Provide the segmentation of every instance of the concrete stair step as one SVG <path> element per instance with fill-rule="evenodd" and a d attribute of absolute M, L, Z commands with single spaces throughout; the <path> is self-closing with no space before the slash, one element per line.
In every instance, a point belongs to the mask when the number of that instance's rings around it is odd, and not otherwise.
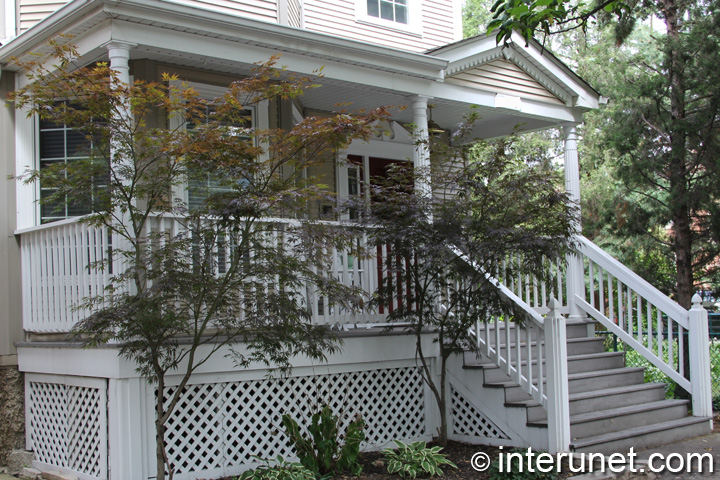
<path fill-rule="evenodd" d="M 631 446 L 636 450 L 651 446 L 663 444 L 708 433 L 710 432 L 711 417 L 684 417 L 684 418 L 655 423 L 589 437 L 572 441 L 571 450 L 578 452 L 608 454 L 618 452 L 627 452 Z"/>

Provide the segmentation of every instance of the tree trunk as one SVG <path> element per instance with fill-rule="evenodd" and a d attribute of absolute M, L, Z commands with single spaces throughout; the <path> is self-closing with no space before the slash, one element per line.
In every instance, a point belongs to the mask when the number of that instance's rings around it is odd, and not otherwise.
<path fill-rule="evenodd" d="M 671 149 L 669 155 L 670 202 L 672 214 L 676 271 L 676 293 L 678 303 L 686 309 L 690 309 L 693 290 L 692 254 L 692 238 L 690 212 L 687 183 L 689 172 L 685 161 L 687 137 L 683 127 L 686 116 L 684 73 L 684 67 L 680 52 L 676 49 L 680 36 L 680 19 L 676 0 L 663 0 L 661 10 L 665 20 L 668 37 L 672 43 L 667 51 L 670 83 L 670 100 L 671 116 L 669 129 Z"/>
<path fill-rule="evenodd" d="M 673 246 L 675 255 L 676 275 L 676 300 L 683 308 L 690 309 L 693 292 L 692 249 L 692 230 L 688 180 L 690 174 L 686 160 L 687 137 L 683 125 L 686 119 L 686 90 L 684 82 L 684 63 L 678 48 L 681 31 L 681 14 L 678 8 L 677 0 L 662 0 L 661 11 L 664 18 L 670 45 L 666 52 L 669 78 L 671 119 L 669 124 L 670 146 L 669 170 L 670 196 L 669 204 L 672 211 Z M 678 338 L 678 342 L 683 342 L 683 350 L 684 376 L 689 379 L 690 375 L 690 348 L 688 335 L 683 335 Z M 691 393 L 676 387 L 675 397 L 680 398 L 689 398 Z"/>

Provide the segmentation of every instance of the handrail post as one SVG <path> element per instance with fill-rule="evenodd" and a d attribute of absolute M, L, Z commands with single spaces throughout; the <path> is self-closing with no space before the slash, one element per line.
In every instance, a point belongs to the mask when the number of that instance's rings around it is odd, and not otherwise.
<path fill-rule="evenodd" d="M 550 311 L 544 320 L 546 359 L 547 391 L 548 429 L 549 442 L 548 449 L 551 454 L 563 451 L 569 451 L 571 438 L 570 431 L 570 420 L 568 374 L 567 363 L 566 319 L 558 312 L 559 303 L 554 297 L 549 303 Z"/>
<path fill-rule="evenodd" d="M 704 417 L 713 417 L 709 349 L 708 313 L 702 305 L 702 298 L 696 293 L 691 300 L 693 304 L 689 312 L 689 327 L 690 374 L 693 416 Z"/>

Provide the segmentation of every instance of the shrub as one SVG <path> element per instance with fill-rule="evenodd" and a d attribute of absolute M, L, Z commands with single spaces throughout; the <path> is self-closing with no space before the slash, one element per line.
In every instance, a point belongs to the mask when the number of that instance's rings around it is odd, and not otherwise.
<path fill-rule="evenodd" d="M 431 476 L 442 475 L 442 470 L 438 467 L 441 465 L 447 465 L 454 468 L 458 467 L 447 459 L 445 454 L 440 453 L 443 447 L 427 447 L 425 442 L 416 442 L 408 444 L 395 440 L 399 449 L 395 450 L 389 448 L 383 451 L 388 468 L 389 474 L 397 474 L 403 477 L 407 476 L 414 478 L 426 475 Z"/>
<path fill-rule="evenodd" d="M 271 461 L 261 459 L 265 464 L 253 470 L 246 471 L 238 480 L 315 480 L 315 474 L 300 463 L 294 462 L 286 462 L 282 456 L 279 456 L 273 461 L 274 465 L 271 465 Z"/>
<path fill-rule="evenodd" d="M 310 436 L 306 437 L 301 434 L 299 424 L 287 414 L 282 416 L 282 423 L 301 464 L 319 476 L 348 472 L 354 475 L 359 475 L 363 469 L 358 462 L 359 451 L 361 442 L 365 440 L 364 423 L 359 415 L 349 423 L 344 435 L 341 436 L 339 429 L 339 417 L 333 414 L 329 406 L 324 405 L 319 412 L 312 415 L 311 423 L 308 429 Z"/>

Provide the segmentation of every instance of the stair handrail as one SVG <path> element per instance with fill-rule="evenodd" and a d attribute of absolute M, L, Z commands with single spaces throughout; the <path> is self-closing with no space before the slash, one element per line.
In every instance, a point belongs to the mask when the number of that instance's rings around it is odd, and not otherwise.
<path fill-rule="evenodd" d="M 585 237 L 578 236 L 578 254 L 587 259 L 587 271 L 585 277 L 589 282 L 589 289 L 583 289 L 582 295 L 577 293 L 570 301 L 596 320 L 680 386 L 692 394 L 693 416 L 712 417 L 712 405 L 707 311 L 703 308 L 700 296 L 696 294 L 692 299 L 693 307 L 687 310 L 669 298 L 645 280 Z M 603 279 L 607 273 L 608 308 L 606 313 Z M 617 319 L 614 318 L 613 293 L 617 293 Z M 596 306 L 595 289 L 597 285 L 600 298 Z M 683 338 L 686 333 L 688 338 L 687 348 Z M 689 364 L 685 362 L 684 353 L 687 353 Z M 690 379 L 685 378 L 689 369 Z M 663 346 L 667 339 L 667 351 Z M 677 352 L 673 350 L 677 340 Z M 669 360 L 663 359 L 666 353 Z M 677 361 L 673 357 L 677 353 Z"/>
<path fill-rule="evenodd" d="M 510 365 L 509 343 L 509 329 L 505 327 L 507 358 L 500 358 L 499 335 L 497 326 L 495 330 L 496 342 L 494 352 L 488 347 L 483 353 L 505 371 L 516 383 L 548 412 L 548 450 L 552 453 L 568 450 L 571 439 L 569 417 L 569 394 L 567 360 L 566 324 L 565 317 L 560 313 L 561 305 L 556 298 L 551 299 L 548 305 L 550 310 L 545 318 L 541 315 L 506 286 L 470 258 L 457 247 L 451 246 L 450 250 L 461 259 L 484 275 L 486 279 L 500 291 L 502 295 L 519 307 L 530 321 L 528 328 L 538 329 L 537 346 L 537 385 L 532 384 L 534 379 L 523 376 L 522 368 L 519 363 L 514 366 Z M 482 340 L 479 331 L 480 320 L 478 320 L 475 333 L 479 348 Z M 519 349 L 519 332 L 516 328 L 516 349 Z M 528 368 L 530 377 L 534 376 L 532 370 Z M 527 358 L 528 367 L 531 363 L 531 358 Z M 529 332 L 526 338 L 530 342 Z M 547 379 L 547 385 L 542 384 Z"/>
<path fill-rule="evenodd" d="M 661 292 L 655 287 L 605 251 L 584 236 L 577 236 L 578 243 L 577 250 L 583 255 L 612 274 L 616 278 L 626 285 L 631 285 L 635 292 L 648 299 L 670 317 L 685 328 L 688 328 L 688 311 Z"/>
<path fill-rule="evenodd" d="M 454 246 L 449 246 L 450 250 L 457 256 L 469 265 L 484 275 L 486 279 L 502 293 L 502 295 L 520 307 L 528 318 L 540 328 L 544 330 L 544 318 L 511 290 L 493 276 L 458 248 Z"/>

